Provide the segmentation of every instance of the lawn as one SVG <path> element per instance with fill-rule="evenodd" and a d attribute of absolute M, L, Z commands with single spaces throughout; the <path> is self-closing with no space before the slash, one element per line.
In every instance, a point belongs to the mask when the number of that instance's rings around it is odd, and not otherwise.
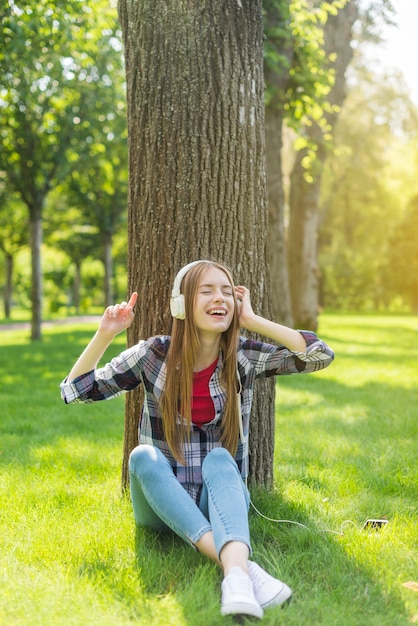
<path fill-rule="evenodd" d="M 268 518 L 290 521 L 279 523 L 263 519 L 252 508 L 251 523 L 255 560 L 293 587 L 294 597 L 288 608 L 267 610 L 262 623 L 271 626 L 399 626 L 418 622 L 417 434 L 418 400 L 418 317 L 323 315 L 318 333 L 336 350 L 336 360 L 329 369 L 309 376 L 284 377 L 278 380 L 275 468 L 275 486 L 273 492 L 253 492 L 254 505 Z M 146 626 L 209 626 L 234 624 L 232 618 L 221 618 L 219 611 L 220 571 L 176 538 L 135 529 L 129 499 L 120 492 L 124 398 L 93 405 L 64 406 L 57 386 L 94 331 L 92 324 L 46 327 L 42 343 L 29 343 L 27 330 L 0 331 L 0 503 L 0 624 L 7 626 L 121 626 L 136 624 Z M 366 518 L 383 518 L 389 521 L 381 530 L 363 529 Z M 107 356 L 122 349 L 125 337 L 119 337 Z"/>

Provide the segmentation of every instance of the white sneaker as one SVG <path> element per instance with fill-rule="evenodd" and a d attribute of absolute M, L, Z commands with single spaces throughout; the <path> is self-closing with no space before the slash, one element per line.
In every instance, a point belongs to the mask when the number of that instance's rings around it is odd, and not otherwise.
<path fill-rule="evenodd" d="M 255 597 L 257 602 L 263 609 L 274 606 L 277 606 L 289 600 L 292 594 L 291 589 L 284 583 L 270 575 L 253 561 L 249 561 L 248 565 L 250 577 L 253 587 Z"/>
<path fill-rule="evenodd" d="M 250 615 L 261 619 L 263 615 L 263 610 L 255 598 L 252 584 L 249 576 L 239 567 L 233 567 L 227 576 L 222 580 L 222 590 L 221 615 Z"/>

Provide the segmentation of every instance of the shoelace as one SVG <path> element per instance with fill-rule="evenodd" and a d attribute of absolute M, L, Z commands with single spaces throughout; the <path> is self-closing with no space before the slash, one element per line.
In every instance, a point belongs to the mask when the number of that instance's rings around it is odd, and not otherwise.
<path fill-rule="evenodd" d="M 252 568 L 251 573 L 251 581 L 253 585 L 254 590 L 259 589 L 264 586 L 266 581 L 265 580 L 262 574 L 258 569 L 254 568 Z"/>
<path fill-rule="evenodd" d="M 241 593 L 244 595 L 249 595 L 251 592 L 251 581 L 249 577 L 244 573 L 241 575 L 232 574 L 227 582 L 233 587 L 233 591 Z"/>

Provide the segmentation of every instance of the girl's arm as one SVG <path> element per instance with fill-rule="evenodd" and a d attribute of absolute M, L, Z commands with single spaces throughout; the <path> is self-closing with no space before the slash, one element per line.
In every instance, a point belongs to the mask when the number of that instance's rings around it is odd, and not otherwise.
<path fill-rule="evenodd" d="M 239 316 L 239 322 L 241 327 L 247 330 L 267 337 L 281 344 L 293 352 L 306 352 L 306 342 L 301 333 L 290 328 L 271 321 L 255 314 L 252 308 L 249 291 L 245 286 L 236 286 L 236 295 L 240 305 Z"/>
<path fill-rule="evenodd" d="M 137 300 L 138 293 L 134 292 L 131 296 L 129 302 L 114 305 L 107 308 L 104 313 L 94 336 L 73 367 L 67 377 L 67 381 L 69 382 L 88 372 L 95 369 L 102 356 L 117 334 L 128 328 L 132 323 L 134 316 L 133 309 Z"/>

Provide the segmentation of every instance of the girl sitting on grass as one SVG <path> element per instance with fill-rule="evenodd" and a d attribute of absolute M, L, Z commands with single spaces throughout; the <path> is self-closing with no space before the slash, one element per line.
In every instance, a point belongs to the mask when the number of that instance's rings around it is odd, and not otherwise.
<path fill-rule="evenodd" d="M 200 552 L 216 562 L 223 571 L 221 613 L 262 617 L 264 608 L 282 604 L 290 598 L 291 590 L 286 584 L 271 576 L 249 558 L 252 554 L 248 520 L 250 498 L 246 483 L 249 457 L 248 438 L 253 389 L 257 378 L 294 373 L 306 373 L 325 368 L 335 358 L 331 349 L 312 332 L 296 331 L 256 315 L 252 308 L 248 288 L 234 285 L 230 270 L 218 263 L 204 260 L 190 263 L 180 270 L 175 280 L 170 306 L 174 318 L 171 336 L 160 336 L 141 341 L 123 352 L 102 368 L 97 368 L 98 362 L 116 335 L 131 325 L 137 294 L 133 293 L 129 301 L 107 308 L 93 338 L 61 385 L 62 395 L 66 403 L 105 400 L 143 384 L 144 402 L 139 424 L 139 445 L 131 452 L 129 464 L 131 497 L 136 523 L 159 531 L 171 529 Z M 239 336 L 239 327 L 272 339 L 278 346 Z"/>

